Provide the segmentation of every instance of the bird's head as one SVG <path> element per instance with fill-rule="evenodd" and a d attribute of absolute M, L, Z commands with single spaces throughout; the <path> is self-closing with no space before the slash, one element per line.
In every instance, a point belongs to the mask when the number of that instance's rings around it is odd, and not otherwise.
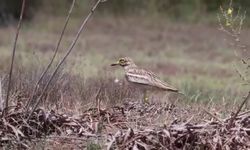
<path fill-rule="evenodd" d="M 116 63 L 111 64 L 111 66 L 115 66 L 119 65 L 123 67 L 132 66 L 134 67 L 135 65 L 132 59 L 128 57 L 122 57 L 124 58 L 120 58 Z"/>

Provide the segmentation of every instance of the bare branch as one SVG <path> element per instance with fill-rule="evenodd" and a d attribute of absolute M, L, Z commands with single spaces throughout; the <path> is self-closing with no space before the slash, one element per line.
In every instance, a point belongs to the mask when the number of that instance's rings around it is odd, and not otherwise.
<path fill-rule="evenodd" d="M 248 100 L 249 98 L 250 100 L 250 91 L 249 91 L 247 96 L 246 97 L 242 102 L 236 113 L 234 114 L 230 121 L 228 125 L 229 128 L 233 126 L 232 125 L 234 121 L 238 115 L 239 113 L 242 109 L 244 105 Z"/>
<path fill-rule="evenodd" d="M 17 42 L 19 35 L 19 33 L 21 26 L 23 18 L 24 11 L 25 7 L 26 0 L 23 0 L 22 2 L 22 6 L 20 15 L 19 20 L 17 27 L 15 38 L 13 46 L 12 56 L 11 61 L 9 73 L 9 77 L 7 89 L 7 94 L 5 104 L 5 108 L 3 112 L 3 114 L 7 113 L 8 111 L 9 98 L 11 86 L 12 75 L 14 62 L 16 49 Z"/>
<path fill-rule="evenodd" d="M 63 64 L 66 59 L 72 51 L 77 41 L 80 36 L 80 35 L 87 23 L 90 18 L 93 14 L 100 2 L 102 2 L 102 0 L 98 0 L 94 5 L 91 10 L 87 16 L 83 21 L 81 24 L 81 25 L 75 37 L 75 38 L 68 49 L 66 54 L 65 55 L 58 64 L 52 75 L 49 79 L 49 80 L 43 89 L 41 94 L 38 98 L 29 115 L 27 119 L 27 121 L 29 120 L 32 114 L 38 106 L 42 98 L 49 86 L 52 80 L 56 74 L 61 65 Z"/>
<path fill-rule="evenodd" d="M 4 100 L 3 97 L 2 84 L 2 79 L 0 76 L 0 111 L 4 110 L 3 109 Z"/>
<path fill-rule="evenodd" d="M 35 85 L 35 86 L 32 92 L 31 96 L 28 101 L 25 108 L 26 108 L 26 112 L 27 112 L 30 106 L 31 101 L 34 99 L 34 96 L 36 93 L 40 83 L 44 77 L 46 73 L 47 73 L 51 66 L 54 61 L 55 58 L 58 52 L 60 44 L 61 44 L 62 39 L 64 35 L 64 33 L 68 24 L 70 17 L 72 13 L 72 11 L 75 5 L 75 1 L 77 0 L 72 0 L 72 2 L 66 18 L 65 23 L 63 27 L 62 31 L 60 35 L 60 37 L 57 43 L 56 47 L 54 51 L 54 53 L 49 63 L 44 71 L 41 75 L 39 79 Z"/>

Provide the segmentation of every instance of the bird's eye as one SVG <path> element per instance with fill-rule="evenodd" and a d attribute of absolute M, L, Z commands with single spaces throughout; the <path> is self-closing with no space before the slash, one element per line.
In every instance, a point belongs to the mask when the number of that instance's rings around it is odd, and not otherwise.
<path fill-rule="evenodd" d="M 124 63 L 125 61 L 126 60 L 122 58 L 119 60 L 120 63 Z"/>

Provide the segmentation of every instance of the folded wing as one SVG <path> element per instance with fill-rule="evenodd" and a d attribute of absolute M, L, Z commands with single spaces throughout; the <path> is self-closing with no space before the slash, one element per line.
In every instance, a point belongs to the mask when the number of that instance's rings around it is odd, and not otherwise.
<path fill-rule="evenodd" d="M 141 69 L 135 68 L 137 69 L 129 69 L 126 73 L 126 77 L 129 81 L 134 83 L 148 85 L 152 86 L 165 90 L 169 91 L 178 92 L 178 90 L 170 85 L 168 83 L 164 82 L 158 78 L 155 74 L 149 71 L 143 70 L 145 69 Z"/>

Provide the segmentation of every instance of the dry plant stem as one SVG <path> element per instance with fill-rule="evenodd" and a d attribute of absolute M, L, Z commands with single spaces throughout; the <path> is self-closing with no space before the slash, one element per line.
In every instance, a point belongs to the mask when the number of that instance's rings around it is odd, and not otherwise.
<path fill-rule="evenodd" d="M 204 108 L 201 107 L 203 110 L 205 112 L 210 116 L 215 119 L 221 123 L 223 123 L 222 119 L 221 119 L 214 115 Z"/>
<path fill-rule="evenodd" d="M 101 103 L 100 97 L 101 89 L 102 91 L 102 86 L 101 86 L 98 91 L 96 95 L 96 99 L 95 97 L 96 101 L 96 106 L 98 110 L 99 115 L 100 113 L 100 108 L 101 110 L 100 105 L 100 101 Z"/>
<path fill-rule="evenodd" d="M 14 62 L 16 49 L 17 41 L 19 36 L 19 32 L 21 27 L 21 22 L 22 24 L 23 17 L 25 6 L 26 0 L 23 0 L 22 2 L 22 6 L 20 15 L 19 20 L 17 27 L 14 43 L 13 48 L 11 61 L 9 73 L 9 77 L 7 89 L 7 92 L 5 104 L 5 108 L 3 112 L 3 114 L 7 113 L 8 112 L 9 96 L 11 87 L 10 87 L 11 85 L 12 75 Z"/>
<path fill-rule="evenodd" d="M 4 103 L 2 89 L 2 78 L 0 78 L 0 111 L 4 110 L 3 109 L 3 103 Z"/>
<path fill-rule="evenodd" d="M 27 121 L 28 121 L 35 110 L 38 106 L 42 98 L 55 75 L 60 67 L 69 55 L 73 49 L 80 35 L 87 23 L 90 18 L 101 1 L 102 0 L 98 0 L 94 5 L 91 10 L 87 17 L 84 19 L 77 33 L 75 38 L 72 43 L 68 49 L 66 54 L 61 60 L 56 67 L 56 68 L 53 73 L 51 77 L 50 76 L 49 80 L 43 89 L 41 94 L 38 98 L 29 115 L 27 119 Z"/>
<path fill-rule="evenodd" d="M 243 107 L 246 102 L 247 102 L 250 97 L 250 91 L 249 91 L 247 96 L 243 101 L 237 111 L 231 119 L 228 126 L 230 128 L 232 125 L 234 121 Z"/>
<path fill-rule="evenodd" d="M 79 140 L 83 141 L 87 139 L 85 138 L 77 137 L 63 136 L 48 136 L 47 139 L 62 139 L 75 140 Z M 97 135 L 93 134 L 89 133 L 91 134 L 86 134 L 86 136 L 93 137 L 98 137 L 99 136 L 100 138 L 101 135 Z"/>
<path fill-rule="evenodd" d="M 44 77 L 45 75 L 48 71 L 54 61 L 55 58 L 58 52 L 60 44 L 61 44 L 62 39 L 64 35 L 64 33 L 68 24 L 70 17 L 72 13 L 72 11 L 75 5 L 75 1 L 77 0 L 72 0 L 72 2 L 66 18 L 65 23 L 63 27 L 62 31 L 60 35 L 60 37 L 57 43 L 56 47 L 54 51 L 54 53 L 49 63 L 44 71 L 41 75 L 39 79 L 35 85 L 34 90 L 33 88 L 32 94 L 27 103 L 25 109 L 26 114 L 30 106 L 31 101 L 33 100 L 34 96 L 36 93 L 40 83 Z"/>

